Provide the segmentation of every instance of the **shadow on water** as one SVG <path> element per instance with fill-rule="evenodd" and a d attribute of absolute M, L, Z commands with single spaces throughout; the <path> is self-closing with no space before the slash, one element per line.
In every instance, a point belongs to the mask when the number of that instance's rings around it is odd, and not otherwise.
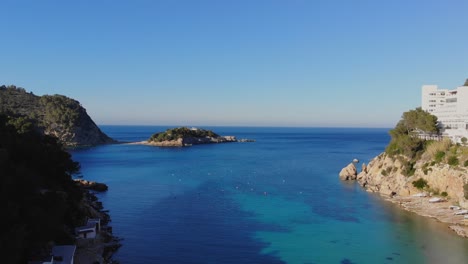
<path fill-rule="evenodd" d="M 141 232 L 151 234 L 150 238 L 142 234 L 138 235 L 139 239 L 144 239 L 145 245 L 152 245 L 148 248 L 151 252 L 130 258 L 141 263 L 151 262 L 156 263 L 285 263 L 273 255 L 261 254 L 261 250 L 269 244 L 253 239 L 254 233 L 260 230 L 278 231 L 278 227 L 261 224 L 255 221 L 251 214 L 240 210 L 237 205 L 228 198 L 228 194 L 223 191 L 213 182 L 206 182 L 196 189 L 179 195 L 166 198 L 154 204 L 145 214 L 146 218 L 139 218 L 135 224 L 144 227 Z"/>

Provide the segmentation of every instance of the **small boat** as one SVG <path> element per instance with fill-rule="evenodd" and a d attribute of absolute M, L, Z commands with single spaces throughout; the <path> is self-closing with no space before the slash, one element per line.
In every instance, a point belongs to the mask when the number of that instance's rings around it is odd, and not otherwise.
<path fill-rule="evenodd" d="M 457 206 L 451 205 L 453 206 L 449 206 L 449 209 L 454 210 L 458 210 L 462 209 L 458 206 Z"/>
<path fill-rule="evenodd" d="M 468 214 L 468 210 L 461 210 L 455 213 L 453 214 L 456 215 L 467 215 Z"/>
<path fill-rule="evenodd" d="M 411 196 L 415 197 L 425 197 L 428 195 L 425 193 L 418 193 Z"/>
<path fill-rule="evenodd" d="M 432 203 L 436 203 L 446 201 L 442 198 L 436 197 L 429 199 L 429 202 Z"/>
<path fill-rule="evenodd" d="M 464 219 L 468 220 L 468 215 L 466 215 L 465 214 Z"/>

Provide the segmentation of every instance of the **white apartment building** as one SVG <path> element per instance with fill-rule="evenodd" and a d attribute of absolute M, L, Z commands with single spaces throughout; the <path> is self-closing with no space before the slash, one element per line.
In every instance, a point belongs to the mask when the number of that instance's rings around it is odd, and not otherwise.
<path fill-rule="evenodd" d="M 444 89 L 439 89 L 437 85 L 426 85 L 422 86 L 422 101 L 421 105 L 422 109 L 434 115 L 438 118 L 440 130 L 442 135 L 443 136 L 451 138 L 453 142 L 461 142 L 461 138 L 465 137 L 468 138 L 468 79 L 464 85 L 452 90 Z"/>

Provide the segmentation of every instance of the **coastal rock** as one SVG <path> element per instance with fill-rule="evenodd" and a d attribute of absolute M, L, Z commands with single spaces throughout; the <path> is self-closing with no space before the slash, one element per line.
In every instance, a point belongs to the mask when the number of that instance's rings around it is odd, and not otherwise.
<path fill-rule="evenodd" d="M 375 158 L 366 166 L 366 170 L 358 174 L 357 179 L 359 183 L 369 191 L 374 192 L 378 192 L 386 196 L 399 195 L 410 195 L 419 191 L 411 185 L 413 184 L 408 184 L 408 177 L 402 175 L 403 166 L 400 160 L 394 160 L 390 158 L 385 154 L 381 154 Z"/>
<path fill-rule="evenodd" d="M 83 188 L 100 192 L 106 191 L 108 190 L 108 186 L 106 184 L 97 182 L 84 180 L 80 179 L 75 179 L 75 183 L 79 186 Z"/>
<path fill-rule="evenodd" d="M 361 172 L 367 173 L 367 167 L 366 163 L 363 163 L 361 167 Z"/>
<path fill-rule="evenodd" d="M 342 180 L 356 180 L 357 174 L 357 170 L 354 164 L 355 163 L 351 163 L 345 167 L 341 170 L 339 174 L 339 178 Z"/>
<path fill-rule="evenodd" d="M 448 227 L 453 230 L 455 232 L 460 236 L 467 238 L 468 238 L 468 227 L 466 226 L 456 225 L 452 225 Z"/>
<path fill-rule="evenodd" d="M 435 164 L 427 167 L 427 163 L 422 162 L 418 162 L 414 165 L 415 171 L 413 176 L 405 176 L 403 172 L 404 168 L 402 161 L 405 157 L 395 158 L 390 158 L 387 154 L 383 153 L 376 157 L 367 165 L 366 170 L 358 174 L 357 179 L 359 183 L 369 191 L 376 192 L 386 196 L 398 195 L 399 196 L 410 196 L 421 192 L 422 191 L 413 186 L 413 182 L 419 179 L 424 179 L 428 185 L 427 189 L 431 192 L 439 193 L 446 192 L 452 203 L 458 204 L 462 207 L 468 208 L 468 201 L 465 199 L 463 187 L 468 181 L 468 170 L 464 167 L 455 167 L 444 164 Z"/>
<path fill-rule="evenodd" d="M 255 142 L 255 140 L 253 139 L 247 139 L 243 138 L 245 139 L 239 139 L 238 142 Z"/>
<path fill-rule="evenodd" d="M 414 164 L 414 174 L 411 176 L 405 176 L 405 165 L 409 159 L 401 156 L 395 158 L 389 157 L 386 153 L 382 153 L 371 161 L 362 172 L 358 174 L 357 180 L 367 191 L 379 193 L 389 201 L 397 204 L 406 210 L 411 211 L 423 216 L 434 218 L 444 223 L 450 224 L 450 228 L 463 237 L 468 237 L 468 225 L 462 214 L 457 216 L 456 212 L 468 207 L 468 202 L 464 195 L 464 185 L 468 183 L 468 168 L 459 166 L 450 166 L 446 164 L 434 164 L 427 161 L 419 161 Z M 423 178 L 427 182 L 427 186 L 422 190 L 413 186 L 413 182 Z M 438 197 L 434 194 L 441 194 L 446 192 L 446 197 Z M 421 193 L 428 193 L 429 195 L 421 195 Z"/>

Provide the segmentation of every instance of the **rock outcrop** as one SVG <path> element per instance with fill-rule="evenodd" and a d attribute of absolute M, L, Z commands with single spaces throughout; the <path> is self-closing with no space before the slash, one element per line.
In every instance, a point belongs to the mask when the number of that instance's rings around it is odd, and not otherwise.
<path fill-rule="evenodd" d="M 106 191 L 108 190 L 108 186 L 106 184 L 97 182 L 84 180 L 80 179 L 74 179 L 75 183 L 80 187 L 84 188 L 85 189 L 92 190 L 100 192 Z"/>
<path fill-rule="evenodd" d="M 387 154 L 382 153 L 371 161 L 357 176 L 357 180 L 367 191 L 380 193 L 385 196 L 410 196 L 424 191 L 417 188 L 412 183 L 422 178 L 428 184 L 423 190 L 431 195 L 446 193 L 450 201 L 463 207 L 468 208 L 468 201 L 464 196 L 464 185 L 468 183 L 468 168 L 459 166 L 454 167 L 447 164 L 436 164 L 430 165 L 421 161 L 414 165 L 415 170 L 413 176 L 405 176 L 402 158 L 391 158 Z M 351 166 L 347 165 L 342 171 Z"/>
<path fill-rule="evenodd" d="M 410 176 L 404 176 L 409 173 L 404 166 L 408 166 L 406 158 L 402 156 L 395 158 L 389 157 L 386 153 L 382 153 L 371 161 L 367 166 L 363 164 L 361 172 L 354 178 L 352 163 L 341 170 L 339 179 L 346 180 L 356 179 L 367 191 L 378 193 L 391 202 L 399 205 L 404 209 L 418 214 L 424 216 L 434 218 L 446 224 L 459 235 L 463 237 L 468 237 L 468 226 L 463 215 L 456 212 L 462 212 L 464 208 L 468 208 L 468 201 L 466 198 L 466 186 L 468 186 L 468 168 L 459 166 L 451 166 L 447 164 L 423 161 L 418 161 L 413 166 L 414 173 Z M 424 187 L 418 188 L 414 186 L 413 182 L 425 182 Z M 432 196 L 446 196 L 441 199 L 435 198 Z M 436 199 L 438 202 L 432 202 Z"/>
<path fill-rule="evenodd" d="M 345 167 L 341 170 L 339 174 L 339 178 L 342 180 L 356 180 L 358 173 L 357 175 L 357 170 L 354 164 L 355 163 L 351 163 Z"/>

